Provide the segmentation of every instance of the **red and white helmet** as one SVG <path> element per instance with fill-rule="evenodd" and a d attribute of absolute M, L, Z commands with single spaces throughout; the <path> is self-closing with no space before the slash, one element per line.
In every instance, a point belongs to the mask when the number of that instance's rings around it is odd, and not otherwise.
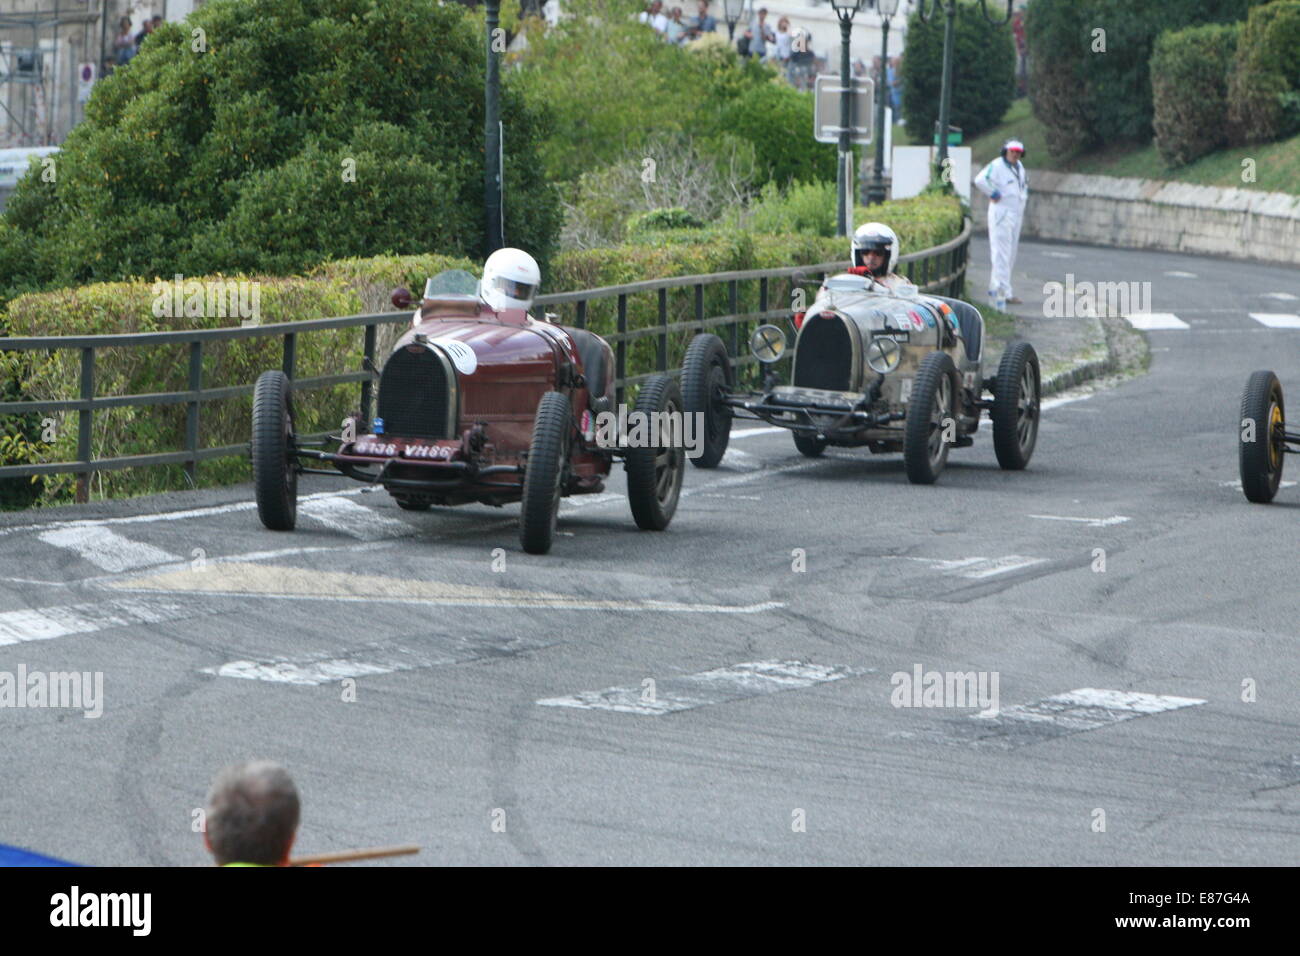
<path fill-rule="evenodd" d="M 524 251 L 514 248 L 502 248 L 491 254 L 485 263 L 480 284 L 480 296 L 490 307 L 499 312 L 508 309 L 529 310 L 540 283 L 540 269 L 535 259 Z"/>
<path fill-rule="evenodd" d="M 885 224 L 877 222 L 870 222 L 858 227 L 853 236 L 851 252 L 853 266 L 861 266 L 860 253 L 866 250 L 879 250 L 885 253 L 885 263 L 877 274 L 880 278 L 893 272 L 900 254 L 899 241 L 895 232 Z"/>

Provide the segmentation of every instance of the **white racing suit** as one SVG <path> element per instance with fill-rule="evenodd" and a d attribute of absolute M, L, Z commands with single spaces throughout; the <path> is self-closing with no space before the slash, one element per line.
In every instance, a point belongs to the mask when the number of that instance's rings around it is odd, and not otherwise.
<path fill-rule="evenodd" d="M 992 200 L 994 192 L 1000 194 L 999 201 L 989 203 L 988 224 L 992 263 L 992 272 L 989 292 L 995 298 L 1009 298 L 1013 296 L 1011 276 L 1016 256 L 1024 210 L 1027 200 L 1027 175 L 1023 163 L 1012 164 L 1000 156 L 984 167 L 974 179 L 975 186 Z"/>

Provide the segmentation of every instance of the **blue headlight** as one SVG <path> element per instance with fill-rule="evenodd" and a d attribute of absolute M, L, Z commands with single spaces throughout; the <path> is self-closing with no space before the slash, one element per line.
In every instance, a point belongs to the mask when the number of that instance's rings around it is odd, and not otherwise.
<path fill-rule="evenodd" d="M 377 417 L 373 419 L 373 430 L 375 434 L 384 434 L 384 419 Z"/>

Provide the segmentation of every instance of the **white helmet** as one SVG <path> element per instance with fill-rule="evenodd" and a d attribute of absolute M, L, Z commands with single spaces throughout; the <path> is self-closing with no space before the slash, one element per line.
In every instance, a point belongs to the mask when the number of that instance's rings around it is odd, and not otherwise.
<path fill-rule="evenodd" d="M 861 266 L 860 253 L 866 250 L 881 250 L 885 252 L 885 264 L 877 276 L 882 277 L 893 272 L 900 254 L 898 237 L 892 229 L 883 223 L 869 222 L 859 227 L 853 235 L 851 253 L 853 266 Z"/>
<path fill-rule="evenodd" d="M 485 262 L 480 287 L 480 297 L 497 312 L 507 309 L 522 309 L 526 311 L 530 308 L 540 282 L 540 271 L 536 260 L 526 252 L 513 248 L 502 248 L 491 254 Z"/>

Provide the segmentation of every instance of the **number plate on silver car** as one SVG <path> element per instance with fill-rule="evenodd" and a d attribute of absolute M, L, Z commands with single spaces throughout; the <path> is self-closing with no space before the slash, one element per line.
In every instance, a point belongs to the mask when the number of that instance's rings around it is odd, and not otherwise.
<path fill-rule="evenodd" d="M 777 401 L 803 405 L 815 405 L 835 407 L 852 408 L 866 398 L 864 394 L 858 393 L 784 386 L 779 386 L 773 390 L 773 396 Z"/>

